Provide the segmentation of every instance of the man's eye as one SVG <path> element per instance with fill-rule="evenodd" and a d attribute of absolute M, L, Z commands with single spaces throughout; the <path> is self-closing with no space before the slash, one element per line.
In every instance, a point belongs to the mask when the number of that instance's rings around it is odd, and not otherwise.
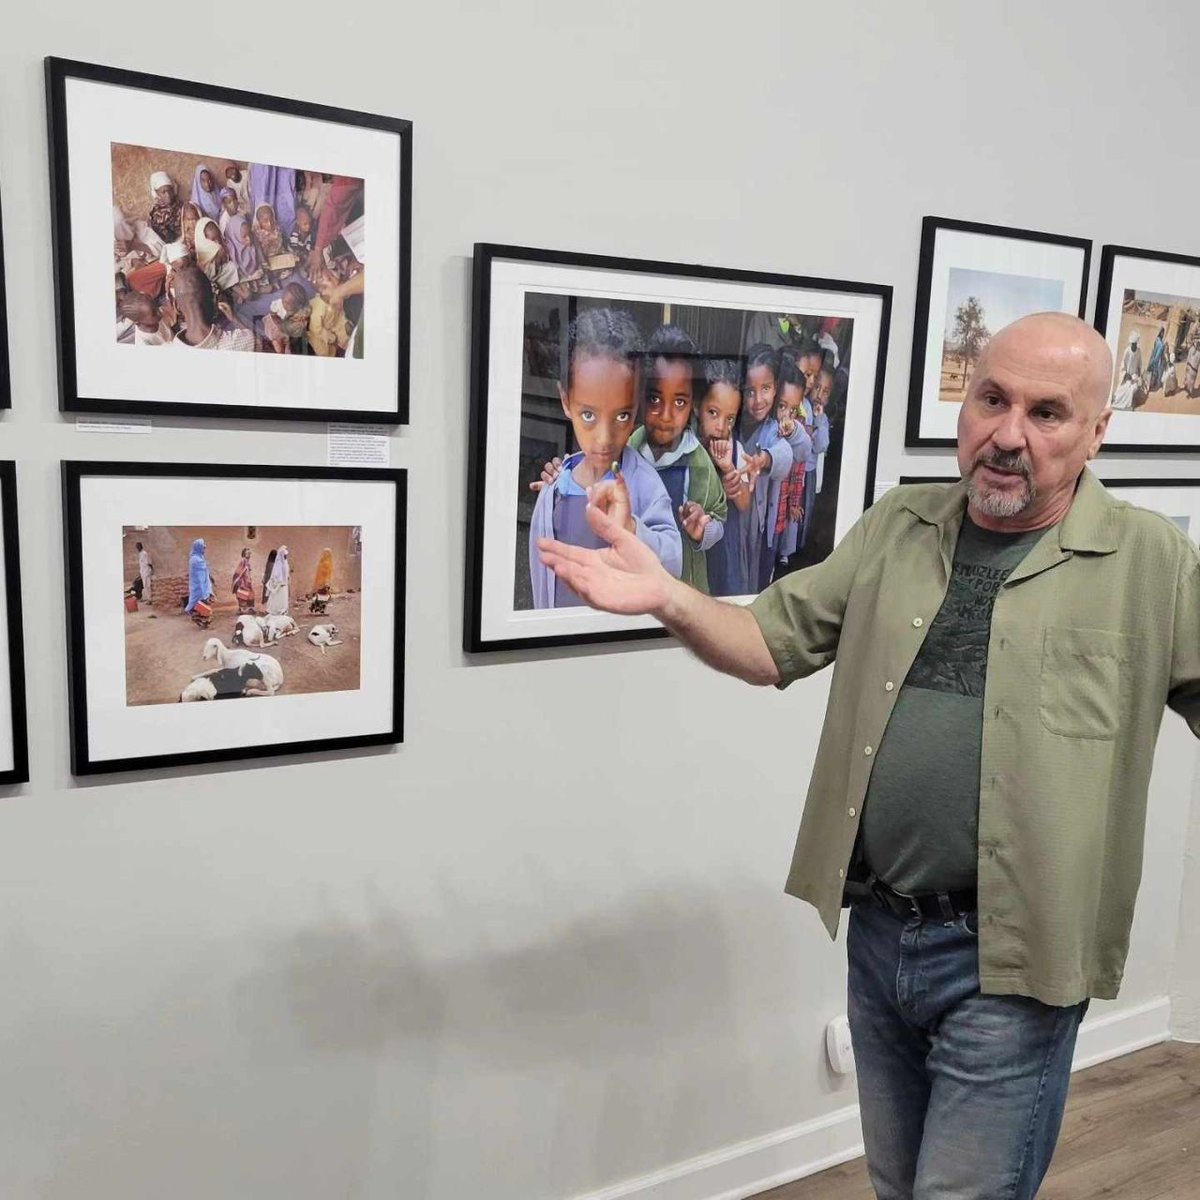
<path fill-rule="evenodd" d="M 580 416 L 583 421 L 587 423 L 592 423 L 595 419 L 595 413 L 591 410 L 581 410 Z"/>
<path fill-rule="evenodd" d="M 616 419 L 618 423 L 628 423 L 632 418 L 632 414 L 627 412 L 618 413 Z"/>

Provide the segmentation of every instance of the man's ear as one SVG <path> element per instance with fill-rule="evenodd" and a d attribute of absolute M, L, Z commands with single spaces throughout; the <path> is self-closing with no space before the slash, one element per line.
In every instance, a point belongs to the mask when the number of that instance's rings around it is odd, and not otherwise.
<path fill-rule="evenodd" d="M 1106 407 L 1098 419 L 1096 424 L 1093 442 L 1088 451 L 1088 460 L 1095 459 L 1102 445 L 1113 410 L 1110 405 Z"/>
<path fill-rule="evenodd" d="M 561 382 L 558 385 L 558 391 L 561 405 L 565 416 L 570 417 L 570 413 L 568 401 L 568 394 Z"/>

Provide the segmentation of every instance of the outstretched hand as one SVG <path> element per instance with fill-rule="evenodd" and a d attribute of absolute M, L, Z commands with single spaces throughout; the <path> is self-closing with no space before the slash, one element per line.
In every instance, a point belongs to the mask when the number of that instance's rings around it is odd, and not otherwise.
<path fill-rule="evenodd" d="M 666 602 L 673 580 L 652 549 L 636 536 L 630 511 L 628 494 L 622 479 L 601 483 L 589 491 L 589 502 L 585 512 L 589 527 L 609 545 L 599 550 L 587 549 L 546 538 L 537 539 L 541 561 L 593 608 L 624 615 L 639 615 L 659 611 Z"/>

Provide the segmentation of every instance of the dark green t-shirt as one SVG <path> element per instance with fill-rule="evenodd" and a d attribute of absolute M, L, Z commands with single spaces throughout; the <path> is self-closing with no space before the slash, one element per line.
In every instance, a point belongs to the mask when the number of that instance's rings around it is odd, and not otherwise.
<path fill-rule="evenodd" d="M 861 831 L 863 859 L 876 875 L 896 890 L 911 894 L 969 888 L 976 886 L 978 809 L 984 692 L 992 611 L 999 587 L 1046 531 L 1013 534 L 992 532 L 976 525 L 964 517 L 946 596 L 898 695 L 877 754 L 863 808 Z"/>

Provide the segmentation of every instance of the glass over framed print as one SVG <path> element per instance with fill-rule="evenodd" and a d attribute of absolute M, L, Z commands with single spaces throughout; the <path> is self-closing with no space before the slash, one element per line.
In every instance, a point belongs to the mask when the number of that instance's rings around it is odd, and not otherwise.
<path fill-rule="evenodd" d="M 537 540 L 547 537 L 594 548 L 598 540 L 587 521 L 588 486 L 609 479 L 629 496 L 631 528 L 673 574 L 709 594 L 743 601 L 786 572 L 822 560 L 868 504 L 876 450 L 892 290 L 882 285 L 480 244 L 475 247 L 471 426 L 464 647 L 482 651 L 660 636 L 663 630 L 650 618 L 619 617 L 595 611 L 541 563 Z"/>
<path fill-rule="evenodd" d="M 403 470 L 149 463 L 67 462 L 63 464 L 70 666 L 72 770 L 82 774 L 396 743 L 402 741 L 406 477 Z"/>
<path fill-rule="evenodd" d="M 408 401 L 412 126 L 408 121 L 49 57 L 46 61 L 60 370 L 60 409 L 70 411 L 394 423 L 406 421 Z"/>
<path fill-rule="evenodd" d="M 0 464 L 0 605 L 0 785 L 26 782 L 29 778 L 19 547 L 15 463 L 3 460 Z"/>
<path fill-rule="evenodd" d="M 1150 453 L 1194 452 L 1200 450 L 1200 258 L 1106 244 L 1102 251 L 1094 327 L 1106 337 L 1115 360 L 1110 400 L 1113 411 L 1104 445 L 1105 450 Z"/>
<path fill-rule="evenodd" d="M 1040 232 L 925 216 L 922 229 L 905 444 L 911 447 L 949 447 L 955 445 L 958 414 L 979 356 L 993 334 L 1020 317 L 1043 311 L 1059 311 L 1084 316 L 1091 248 L 1089 240 Z"/>

